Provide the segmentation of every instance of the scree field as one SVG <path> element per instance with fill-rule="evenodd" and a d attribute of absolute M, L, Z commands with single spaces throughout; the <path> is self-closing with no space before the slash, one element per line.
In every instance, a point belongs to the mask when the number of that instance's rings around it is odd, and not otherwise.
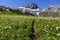
<path fill-rule="evenodd" d="M 19 15 L 13 14 L 15 15 L 11 14 L 13 15 L 9 14 L 5 14 L 0 12 L 0 40 L 32 40 L 32 38 L 35 34 L 35 37 L 33 37 L 37 40 L 60 40 L 60 18 L 59 18 L 55 17 L 57 18 L 47 17 L 37 17 L 31 16 Z M 32 22 L 35 21 L 35 23 L 34 28 L 35 32 L 32 32 Z M 34 34 L 34 35 L 31 34 L 35 33 Z"/>

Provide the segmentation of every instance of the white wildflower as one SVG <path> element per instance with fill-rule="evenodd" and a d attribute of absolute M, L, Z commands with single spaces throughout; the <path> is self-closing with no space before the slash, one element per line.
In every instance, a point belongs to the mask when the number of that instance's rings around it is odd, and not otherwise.
<path fill-rule="evenodd" d="M 46 26 L 49 27 L 49 25 Z"/>
<path fill-rule="evenodd" d="M 60 36 L 60 34 L 57 34 L 57 36 Z"/>
<path fill-rule="evenodd" d="M 57 31 L 60 27 L 56 27 L 56 29 Z"/>

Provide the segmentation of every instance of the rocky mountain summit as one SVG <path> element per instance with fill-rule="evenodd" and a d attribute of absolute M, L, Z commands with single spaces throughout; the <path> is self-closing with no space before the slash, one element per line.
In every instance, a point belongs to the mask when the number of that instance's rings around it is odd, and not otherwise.
<path fill-rule="evenodd" d="M 34 3 L 30 3 L 26 5 L 21 7 L 17 7 L 17 9 L 18 9 L 22 12 L 26 12 L 34 15 L 38 15 L 38 17 L 41 10 L 42 12 L 42 9 L 37 6 L 38 5 Z"/>
<path fill-rule="evenodd" d="M 38 4 L 32 3 L 30 3 L 24 6 L 26 8 L 35 9 L 40 8 L 36 5 Z"/>

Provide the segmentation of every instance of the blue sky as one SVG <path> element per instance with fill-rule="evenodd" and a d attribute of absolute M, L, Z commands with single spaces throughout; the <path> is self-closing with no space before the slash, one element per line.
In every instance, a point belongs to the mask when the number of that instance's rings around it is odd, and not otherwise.
<path fill-rule="evenodd" d="M 37 4 L 40 8 L 44 8 L 50 5 L 53 5 L 60 4 L 60 0 L 0 0 L 0 5 L 8 6 L 13 7 L 23 6 L 29 3 L 33 3 L 32 2 Z"/>

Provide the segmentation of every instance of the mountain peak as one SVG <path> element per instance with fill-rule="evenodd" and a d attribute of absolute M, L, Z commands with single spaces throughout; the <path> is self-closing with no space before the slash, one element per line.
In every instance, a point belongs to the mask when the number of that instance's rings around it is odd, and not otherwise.
<path fill-rule="evenodd" d="M 39 8 L 36 3 L 30 3 L 25 6 L 23 7 L 28 8 L 35 9 Z"/>

